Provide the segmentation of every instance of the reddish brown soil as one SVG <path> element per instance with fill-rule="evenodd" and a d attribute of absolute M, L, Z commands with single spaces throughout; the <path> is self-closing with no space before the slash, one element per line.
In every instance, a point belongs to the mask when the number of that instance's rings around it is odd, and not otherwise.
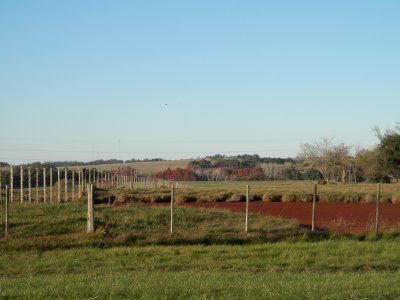
<path fill-rule="evenodd" d="M 340 232 L 352 232 L 359 233 L 368 232 L 374 230 L 375 226 L 376 205 L 363 203 L 316 203 L 316 228 L 329 229 Z M 297 220 L 301 224 L 311 226 L 311 221 L 312 203 L 305 203 L 259 202 L 251 202 L 249 208 L 249 212 L 265 215 Z M 380 230 L 400 229 L 400 205 L 396 204 L 380 204 Z M 245 203 L 206 202 L 204 203 L 184 203 L 183 206 L 193 207 L 216 208 L 226 209 L 237 212 L 245 212 Z"/>

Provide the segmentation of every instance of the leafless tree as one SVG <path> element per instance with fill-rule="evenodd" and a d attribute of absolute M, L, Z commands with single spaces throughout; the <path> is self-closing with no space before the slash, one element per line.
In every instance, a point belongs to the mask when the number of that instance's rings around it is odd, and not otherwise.
<path fill-rule="evenodd" d="M 354 165 L 354 160 L 350 154 L 351 147 L 342 143 L 335 145 L 332 143 L 332 139 L 324 138 L 312 144 L 308 144 L 308 143 L 301 145 L 301 152 L 298 157 L 302 171 L 313 169 L 319 171 L 323 178 L 327 183 L 334 182 L 346 182 L 347 178 L 350 181 L 352 177 Z"/>

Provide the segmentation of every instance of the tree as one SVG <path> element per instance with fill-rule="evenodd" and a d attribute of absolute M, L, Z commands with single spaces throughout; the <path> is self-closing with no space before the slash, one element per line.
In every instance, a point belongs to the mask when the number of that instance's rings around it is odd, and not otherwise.
<path fill-rule="evenodd" d="M 354 161 L 350 154 L 350 147 L 341 143 L 333 146 L 331 139 L 324 138 L 313 144 L 308 144 L 308 143 L 301 145 L 301 152 L 298 156 L 299 165 L 302 171 L 305 172 L 315 169 L 321 174 L 325 182 L 346 182 L 346 180 L 352 181 L 353 177 Z"/>
<path fill-rule="evenodd" d="M 399 182 L 400 176 L 400 123 L 397 123 L 395 129 L 389 129 L 383 134 L 380 133 L 379 129 L 375 129 L 380 142 L 377 148 L 379 152 L 379 164 L 381 168 L 384 173 L 391 181 L 395 182 Z"/>
<path fill-rule="evenodd" d="M 376 182 L 383 178 L 383 174 L 379 163 L 380 157 L 379 159 L 380 153 L 377 149 L 368 150 L 370 149 L 364 149 L 357 152 L 355 159 L 355 163 L 357 170 L 358 175 L 364 180 Z"/>

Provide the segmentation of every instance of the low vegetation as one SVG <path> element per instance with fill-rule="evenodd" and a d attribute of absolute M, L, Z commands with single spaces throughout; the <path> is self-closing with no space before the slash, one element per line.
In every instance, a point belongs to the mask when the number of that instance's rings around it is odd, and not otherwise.
<path fill-rule="evenodd" d="M 0 249 L 43 249 L 70 248 L 87 246 L 106 247 L 121 245 L 147 245 L 202 244 L 240 244 L 266 242 L 289 239 L 301 239 L 306 232 L 295 221 L 288 221 L 276 218 L 268 218 L 257 215 L 251 215 L 250 233 L 244 234 L 244 215 L 237 213 L 233 213 L 228 211 L 195 209 L 180 207 L 175 207 L 175 219 L 174 234 L 170 235 L 170 207 L 147 207 L 139 205 L 114 206 L 108 205 L 95 205 L 95 222 L 96 232 L 91 235 L 86 234 L 86 215 L 87 207 L 86 203 L 42 204 L 31 204 L 11 203 L 9 237 L 0 241 Z M 0 235 L 4 237 L 4 224 L 1 224 Z"/>
<path fill-rule="evenodd" d="M 185 182 L 183 188 L 177 189 L 177 200 L 181 202 L 230 202 L 245 201 L 246 184 L 250 184 L 251 188 L 250 193 L 250 201 L 256 201 L 279 202 L 308 202 L 312 201 L 313 186 L 317 182 L 303 181 L 271 181 L 263 182 L 257 181 L 251 182 L 226 181 L 222 182 Z M 328 185 L 318 184 L 317 189 L 317 201 L 328 202 L 367 203 L 376 201 L 377 184 L 359 183 L 357 184 L 348 184 Z M 155 202 L 170 202 L 170 189 L 166 187 L 155 189 L 136 189 L 124 188 L 114 189 L 110 191 L 99 191 L 98 198 L 102 198 L 103 202 L 107 202 L 110 194 L 113 202 L 115 200 L 125 203 L 144 202 L 148 203 Z M 381 197 L 380 199 L 382 203 L 400 203 L 400 188 L 399 184 L 381 184 Z"/>
<path fill-rule="evenodd" d="M 11 203 L 9 238 L 0 240 L 0 298 L 25 299 L 62 298 L 86 299 L 90 298 L 181 299 L 223 299 L 264 298 L 285 299 L 289 298 L 328 299 L 388 299 L 400 297 L 400 290 L 397 283 L 400 273 L 400 255 L 398 251 L 399 232 L 391 232 L 376 236 L 337 235 L 325 232 L 311 233 L 294 222 L 251 215 L 249 235 L 243 232 L 244 219 L 242 214 L 218 210 L 205 210 L 176 207 L 176 233 L 169 235 L 169 207 L 148 207 L 140 205 L 111 206 L 104 204 L 95 206 L 96 230 L 94 234 L 86 234 L 86 203 L 42 204 Z M 4 224 L 2 219 L 0 235 L 4 234 Z"/>

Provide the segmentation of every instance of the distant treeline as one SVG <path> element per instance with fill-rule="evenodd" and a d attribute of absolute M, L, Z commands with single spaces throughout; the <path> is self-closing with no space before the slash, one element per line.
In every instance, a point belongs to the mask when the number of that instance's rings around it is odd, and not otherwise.
<path fill-rule="evenodd" d="M 26 164 L 22 164 L 22 166 L 29 167 L 54 167 L 54 168 L 58 167 L 81 166 L 97 165 L 114 164 L 130 163 L 137 162 L 163 161 L 163 159 L 161 158 L 147 159 L 149 158 L 143 159 L 137 159 L 131 158 L 133 159 L 127 160 L 110 159 L 106 160 L 102 159 L 90 161 L 89 162 L 75 161 L 67 161 L 45 162 L 35 162 Z M 6 162 L 0 162 L 0 167 L 10 167 L 10 164 Z"/>
<path fill-rule="evenodd" d="M 236 180 L 315 180 L 322 179 L 317 170 L 312 170 L 305 172 L 300 171 L 296 166 L 296 161 L 292 158 L 281 158 L 261 157 L 258 155 L 249 155 L 227 156 L 218 154 L 214 156 L 208 156 L 204 158 L 191 161 L 188 168 L 167 169 L 156 174 L 155 177 L 171 180 L 182 181 L 213 181 Z"/>

